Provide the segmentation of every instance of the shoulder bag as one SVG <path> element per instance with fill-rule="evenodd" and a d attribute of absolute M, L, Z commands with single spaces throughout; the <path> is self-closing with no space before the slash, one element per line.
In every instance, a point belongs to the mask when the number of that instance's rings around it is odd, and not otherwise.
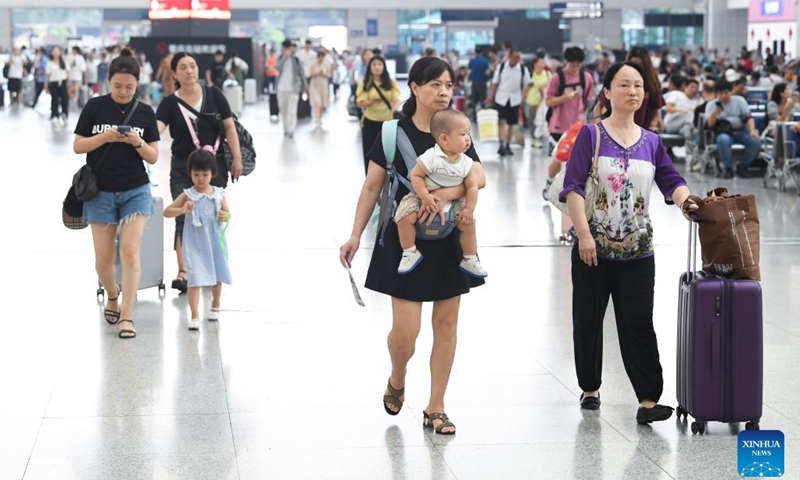
<path fill-rule="evenodd" d="M 380 87 L 373 81 L 372 85 L 376 90 L 379 95 L 388 108 L 392 113 L 394 119 L 400 119 L 404 117 L 403 113 L 399 111 L 393 110 L 393 108 L 381 91 Z"/>
<path fill-rule="evenodd" d="M 747 279 L 760 280 L 759 256 L 760 252 L 760 223 L 754 195 L 730 195 L 726 188 L 718 188 L 709 192 L 704 200 L 691 194 L 683 206 L 683 211 L 689 213 L 698 224 L 703 269 L 714 274 L 733 279 Z M 696 204 L 699 209 L 692 211 L 688 210 L 690 204 Z"/>
<path fill-rule="evenodd" d="M 96 175 L 93 168 L 88 163 L 88 158 L 86 163 L 80 167 L 78 171 L 73 175 L 72 186 L 74 190 L 74 194 L 77 199 L 83 202 L 91 200 L 97 195 L 98 189 Z M 122 125 L 127 125 L 138 106 L 139 100 L 135 98 L 134 104 L 130 111 L 122 123 Z M 100 158 L 95 165 L 95 168 L 99 168 L 109 152 L 113 144 L 108 144 Z"/>
<path fill-rule="evenodd" d="M 600 133 L 598 125 L 594 123 L 595 135 L 595 146 L 592 167 L 587 177 L 585 188 L 584 206 L 587 220 L 591 221 L 593 215 L 598 189 L 598 162 L 600 142 Z M 559 196 L 564 187 L 566 168 L 557 174 L 549 188 L 547 195 L 549 201 L 559 210 L 569 217 L 569 213 L 566 202 L 561 202 Z"/>

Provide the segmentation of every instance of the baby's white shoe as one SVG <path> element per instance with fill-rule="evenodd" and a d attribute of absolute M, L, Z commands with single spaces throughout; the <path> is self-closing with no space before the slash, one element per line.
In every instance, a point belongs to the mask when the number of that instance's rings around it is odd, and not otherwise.
<path fill-rule="evenodd" d="M 198 318 L 194 318 L 189 321 L 188 325 L 188 329 L 191 330 L 199 330 L 200 328 L 200 321 Z"/>
<path fill-rule="evenodd" d="M 209 312 L 207 317 L 208 321 L 218 321 L 220 317 L 220 309 L 218 308 L 211 308 Z"/>

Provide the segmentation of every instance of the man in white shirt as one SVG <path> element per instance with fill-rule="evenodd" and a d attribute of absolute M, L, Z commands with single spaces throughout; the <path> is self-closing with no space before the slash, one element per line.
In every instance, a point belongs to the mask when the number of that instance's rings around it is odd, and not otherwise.
<path fill-rule="evenodd" d="M 523 99 L 527 96 L 531 83 L 531 75 L 521 60 L 521 52 L 513 47 L 509 52 L 508 59 L 501 64 L 495 71 L 491 84 L 491 89 L 487 99 L 488 104 L 494 103 L 494 108 L 498 111 L 499 117 L 500 145 L 498 155 L 513 155 L 510 146 L 514 125 L 518 124 L 519 109 Z"/>
<path fill-rule="evenodd" d="M 303 68 L 304 74 L 308 82 L 310 82 L 310 70 L 312 63 L 316 61 L 317 56 L 316 51 L 312 49 L 312 44 L 311 40 L 306 40 L 305 43 L 304 48 L 296 53 L 296 56 L 300 62 Z"/>
<path fill-rule="evenodd" d="M 225 65 L 225 70 L 229 77 L 235 79 L 238 84 L 244 88 L 244 80 L 246 75 L 249 70 L 249 65 L 242 59 L 238 55 L 238 51 L 233 51 L 230 58 Z M 222 88 L 221 84 L 219 87 Z"/>
<path fill-rule="evenodd" d="M 25 70 L 25 60 L 21 54 L 20 48 L 15 47 L 12 52 L 12 57 L 7 61 L 8 69 L 8 87 L 11 105 L 22 105 L 22 79 L 27 73 Z"/>
<path fill-rule="evenodd" d="M 679 75 L 673 75 L 670 79 L 670 90 L 664 97 L 667 113 L 664 119 L 665 132 L 682 135 L 685 139 L 690 139 L 692 135 L 692 129 L 694 118 L 694 110 L 697 104 L 696 97 L 699 84 L 695 79 L 686 79 Z"/>

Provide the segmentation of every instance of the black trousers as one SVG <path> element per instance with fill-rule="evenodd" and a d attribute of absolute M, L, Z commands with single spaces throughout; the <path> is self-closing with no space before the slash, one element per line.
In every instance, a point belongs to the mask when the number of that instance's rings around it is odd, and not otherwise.
<path fill-rule="evenodd" d="M 36 81 L 35 88 L 35 96 L 31 106 L 34 107 L 37 105 L 38 101 L 39 98 L 44 89 L 44 82 L 42 82 Z"/>
<path fill-rule="evenodd" d="M 481 107 L 483 107 L 487 96 L 487 82 L 480 82 L 476 81 L 472 83 L 472 88 L 470 98 L 470 107 L 473 111 L 473 116 L 476 115 L 477 110 Z"/>
<path fill-rule="evenodd" d="M 51 97 L 51 118 L 56 118 L 60 116 L 60 114 L 67 116 L 69 111 L 69 96 L 67 90 L 67 84 L 66 80 L 61 82 L 50 82 L 48 85 L 48 90 Z M 59 115 L 59 105 L 61 107 L 61 111 Z"/>
<path fill-rule="evenodd" d="M 368 152 L 372 147 L 376 140 L 380 135 L 381 129 L 383 122 L 369 120 L 365 117 L 363 118 L 362 133 L 362 146 L 364 158 L 365 172 L 367 172 L 370 160 L 367 156 Z"/>
<path fill-rule="evenodd" d="M 603 321 L 610 296 L 613 302 L 620 347 L 624 366 L 639 401 L 646 399 L 658 401 L 663 391 L 663 381 L 656 336 L 653 325 L 653 308 L 655 265 L 653 257 L 629 261 L 614 261 L 598 258 L 598 266 L 590 267 L 580 259 L 577 242 L 572 251 L 573 313 L 573 336 L 576 371 L 580 388 L 584 391 L 598 391 L 601 385 L 603 346 Z"/>

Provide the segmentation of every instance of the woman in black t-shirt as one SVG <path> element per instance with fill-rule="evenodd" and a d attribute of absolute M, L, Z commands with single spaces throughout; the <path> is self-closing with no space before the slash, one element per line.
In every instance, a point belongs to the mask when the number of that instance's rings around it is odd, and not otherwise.
<path fill-rule="evenodd" d="M 188 156 L 196 149 L 205 146 L 215 147 L 217 154 L 217 176 L 212 179 L 212 185 L 225 188 L 228 182 L 228 170 L 221 145 L 222 138 L 227 138 L 233 157 L 230 175 L 232 180 L 236 181 L 242 173 L 243 167 L 237 134 L 230 107 L 221 90 L 216 87 L 204 87 L 198 83 L 199 69 L 195 58 L 183 51 L 174 55 L 170 64 L 172 73 L 176 80 L 177 91 L 160 102 L 156 114 L 159 132 L 162 133 L 168 126 L 172 138 L 170 176 L 170 190 L 174 201 L 184 190 L 194 186 L 187 168 Z M 185 292 L 187 288 L 187 282 L 182 250 L 182 238 L 185 215 L 176 216 L 174 247 L 177 255 L 179 272 L 172 284 L 172 288 Z M 183 113 L 188 116 L 199 145 L 195 145 L 195 139 Z"/>
<path fill-rule="evenodd" d="M 484 283 L 483 279 L 469 277 L 457 269 L 462 257 L 457 228 L 450 236 L 438 241 L 417 240 L 417 247 L 424 252 L 425 258 L 411 273 L 404 275 L 397 274 L 397 266 L 402 254 L 396 223 L 387 224 L 383 245 L 375 243 L 365 287 L 392 296 L 393 326 L 388 339 L 392 370 L 384 398 L 384 409 L 391 415 L 396 415 L 402 407 L 407 363 L 413 354 L 421 322 L 422 302 L 434 301 L 432 318 L 434 341 L 431 357 L 431 390 L 428 404 L 424 411 L 424 425 L 431 427 L 439 434 L 455 434 L 455 426 L 444 413 L 444 396 L 455 354 L 456 331 L 461 295 Z M 448 107 L 453 93 L 454 73 L 447 63 L 435 57 L 424 57 L 415 62 L 409 73 L 408 82 L 412 95 L 403 107 L 404 118 L 398 123 L 409 138 L 418 156 L 436 144 L 430 132 L 430 120 L 434 113 Z M 379 136 L 368 155 L 371 160 L 358 203 L 351 238 L 340 249 L 340 262 L 348 267 L 360 245 L 360 239 L 378 199 L 386 173 L 386 160 Z M 435 193 L 439 213 L 447 202 L 465 197 L 466 192 L 463 185 L 437 189 Z M 472 145 L 466 153 L 476 161 L 473 168 L 481 189 L 485 184 L 485 175 L 477 154 Z M 394 164 L 399 175 L 408 176 L 407 168 L 398 149 Z M 401 183 L 394 201 L 398 202 L 409 192 Z M 428 221 L 423 214 L 419 221 Z"/>
<path fill-rule="evenodd" d="M 90 99 L 82 110 L 75 130 L 74 151 L 78 154 L 87 153 L 87 163 L 92 167 L 97 178 L 98 196 L 84 203 L 84 219 L 91 225 L 96 258 L 96 270 L 101 283 L 109 294 L 104 314 L 107 322 L 118 325 L 120 338 L 132 338 L 136 336 L 133 321 L 133 307 L 141 273 L 139 253 L 146 217 L 154 212 L 148 176 L 141 160 L 153 164 L 157 161 L 159 135 L 154 114 L 149 105 L 135 102 L 140 68 L 130 49 L 124 49 L 109 67 L 110 94 Z M 124 291 L 115 284 L 115 241 L 118 225 L 120 230 L 119 248 Z M 120 309 L 119 294 L 124 293 Z M 122 125 L 128 117 L 127 125 Z"/>

